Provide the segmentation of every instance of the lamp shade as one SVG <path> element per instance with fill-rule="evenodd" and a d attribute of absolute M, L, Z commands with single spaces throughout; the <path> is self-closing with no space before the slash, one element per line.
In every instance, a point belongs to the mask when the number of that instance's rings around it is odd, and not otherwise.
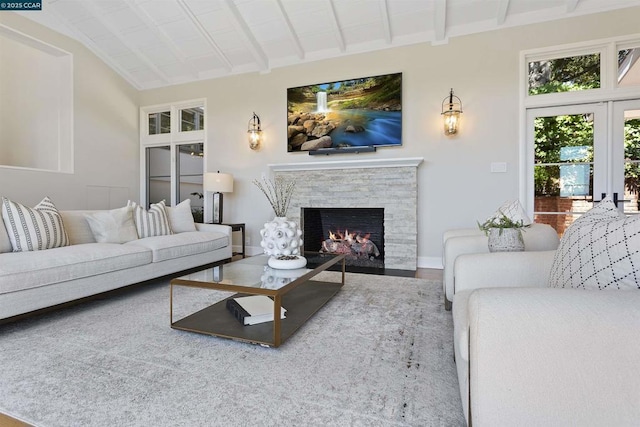
<path fill-rule="evenodd" d="M 203 187 L 204 191 L 213 192 L 225 193 L 229 193 L 233 192 L 233 176 L 229 174 L 217 172 L 218 173 L 205 173 L 203 177 Z"/>

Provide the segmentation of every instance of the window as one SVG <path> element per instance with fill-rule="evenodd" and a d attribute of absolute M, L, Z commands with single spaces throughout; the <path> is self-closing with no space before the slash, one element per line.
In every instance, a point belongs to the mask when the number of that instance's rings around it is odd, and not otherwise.
<path fill-rule="evenodd" d="M 533 95 L 562 92 L 576 91 L 599 88 L 601 87 L 601 62 L 599 53 L 593 54 L 534 61 L 528 63 L 528 79 L 529 95 Z"/>
<path fill-rule="evenodd" d="M 145 107 L 141 108 L 140 141 L 144 162 L 141 189 L 141 201 L 147 205 L 164 200 L 169 205 L 175 205 L 187 199 L 191 200 L 192 212 L 196 220 L 201 222 L 203 218 L 204 196 L 202 186 L 202 178 L 204 167 L 204 149 L 206 135 L 204 131 L 205 103 L 203 99 L 173 104 Z"/>

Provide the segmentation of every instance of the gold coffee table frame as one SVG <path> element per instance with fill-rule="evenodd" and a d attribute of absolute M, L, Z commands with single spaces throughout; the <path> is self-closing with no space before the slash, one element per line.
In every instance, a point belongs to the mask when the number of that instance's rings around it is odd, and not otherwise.
<path fill-rule="evenodd" d="M 334 296 L 345 283 L 345 255 L 328 255 L 327 260 L 317 267 L 300 271 L 300 275 L 285 285 L 277 289 L 263 288 L 261 280 L 268 257 L 263 255 L 256 257 L 251 257 L 207 269 L 171 280 L 170 285 L 170 328 L 186 331 L 233 339 L 267 346 L 278 347 Z M 173 316 L 174 290 L 176 286 L 228 291 L 237 293 L 216 303 L 174 322 Z M 273 298 L 274 321 L 253 325 L 243 325 L 226 308 L 227 299 L 248 295 L 265 295 Z M 342 261 L 342 275 L 340 283 L 317 281 L 309 279 Z M 287 310 L 286 319 L 281 319 L 279 315 L 282 306 Z"/>

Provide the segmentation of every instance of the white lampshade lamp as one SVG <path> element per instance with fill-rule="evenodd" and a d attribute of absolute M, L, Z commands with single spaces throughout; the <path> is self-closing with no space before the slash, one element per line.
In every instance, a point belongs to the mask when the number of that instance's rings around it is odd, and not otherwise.
<path fill-rule="evenodd" d="M 219 224 L 223 222 L 223 193 L 229 193 L 233 192 L 233 176 L 230 174 L 220 173 L 219 171 L 216 173 L 205 173 L 203 177 L 203 190 L 209 192 L 213 192 L 213 223 Z"/>

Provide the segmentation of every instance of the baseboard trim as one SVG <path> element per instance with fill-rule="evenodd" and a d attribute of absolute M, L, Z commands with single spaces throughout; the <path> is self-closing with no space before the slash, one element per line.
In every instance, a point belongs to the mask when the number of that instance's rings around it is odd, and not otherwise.
<path fill-rule="evenodd" d="M 442 258 L 440 257 L 418 257 L 417 262 L 417 267 L 419 268 L 442 269 L 443 269 Z"/>

